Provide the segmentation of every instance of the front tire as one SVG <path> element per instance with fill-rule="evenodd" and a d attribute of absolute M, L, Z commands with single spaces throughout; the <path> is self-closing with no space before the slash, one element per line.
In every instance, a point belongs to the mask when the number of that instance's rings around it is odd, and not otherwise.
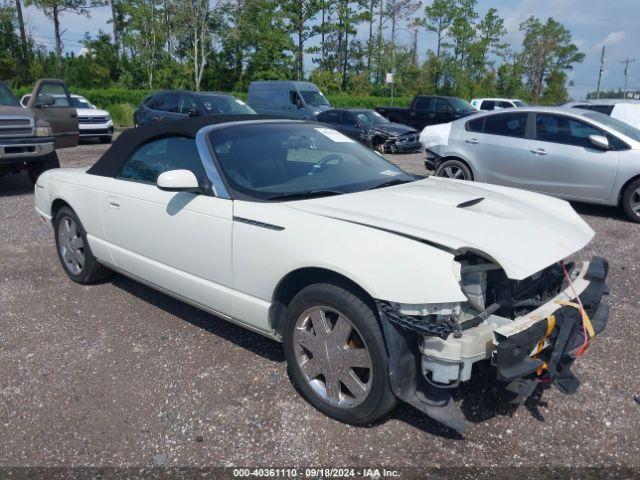
<path fill-rule="evenodd" d="M 57 252 L 64 271 L 72 281 L 82 284 L 89 284 L 105 279 L 110 275 L 111 271 L 99 263 L 92 253 L 88 243 L 86 233 L 79 219 L 73 210 L 67 207 L 63 207 L 55 214 L 54 225 L 55 239 Z"/>
<path fill-rule="evenodd" d="M 29 178 L 32 184 L 35 185 L 40 175 L 44 172 L 51 169 L 60 167 L 59 159 L 56 152 L 54 151 L 47 155 L 46 155 L 44 159 L 36 162 L 28 163 L 26 168 Z"/>
<path fill-rule="evenodd" d="M 473 181 L 473 176 L 468 166 L 460 160 L 446 160 L 437 167 L 435 174 L 438 177 L 448 178 L 460 180 Z"/>
<path fill-rule="evenodd" d="M 395 406 L 396 400 L 390 388 L 388 376 L 388 357 L 379 325 L 373 310 L 356 293 L 336 285 L 328 284 L 314 284 L 303 289 L 292 300 L 286 312 L 283 336 L 284 350 L 291 379 L 298 390 L 309 403 L 326 415 L 342 422 L 357 425 L 367 425 L 383 417 Z"/>
<path fill-rule="evenodd" d="M 638 223 L 640 223 L 640 179 L 637 179 L 629 184 L 623 193 L 622 200 L 622 206 L 626 214 L 631 221 Z"/>
<path fill-rule="evenodd" d="M 112 136 L 102 136 L 104 137 L 99 137 L 99 140 L 101 144 L 110 144 L 112 141 Z"/>

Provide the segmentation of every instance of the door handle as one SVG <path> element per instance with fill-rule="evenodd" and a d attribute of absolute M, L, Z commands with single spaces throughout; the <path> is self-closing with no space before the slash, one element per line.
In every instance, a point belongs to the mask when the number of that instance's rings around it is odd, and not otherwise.
<path fill-rule="evenodd" d="M 118 209 L 120 208 L 120 204 L 119 200 L 114 198 L 110 198 L 109 200 L 108 198 L 108 204 L 110 208 L 114 209 Z"/>
<path fill-rule="evenodd" d="M 532 153 L 539 156 L 543 156 L 547 154 L 546 150 L 542 149 L 543 148 L 540 148 L 536 149 L 532 149 L 531 152 Z"/>
<path fill-rule="evenodd" d="M 477 138 L 472 138 L 470 139 L 466 139 L 465 142 L 472 145 L 475 145 L 479 143 L 479 140 L 475 139 Z"/>

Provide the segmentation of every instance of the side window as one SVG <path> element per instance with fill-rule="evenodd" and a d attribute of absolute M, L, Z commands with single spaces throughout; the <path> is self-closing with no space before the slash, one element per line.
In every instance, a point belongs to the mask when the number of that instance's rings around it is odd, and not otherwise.
<path fill-rule="evenodd" d="M 330 110 L 325 112 L 324 122 L 334 124 L 339 124 L 340 122 L 339 117 L 340 119 L 340 113 L 337 111 Z"/>
<path fill-rule="evenodd" d="M 512 108 L 515 106 L 510 102 L 505 101 L 501 101 L 499 102 L 498 103 L 498 107 L 505 109 L 508 108 Z"/>
<path fill-rule="evenodd" d="M 161 106 L 163 97 L 164 97 L 164 94 L 158 94 L 150 97 L 150 98 L 146 105 L 148 108 L 156 110 Z"/>
<path fill-rule="evenodd" d="M 591 107 L 590 105 L 590 110 L 605 114 L 606 115 L 610 117 L 612 113 L 614 108 L 614 105 L 592 105 Z"/>
<path fill-rule="evenodd" d="M 485 118 L 484 116 L 477 119 L 467 122 L 466 126 L 466 130 L 470 132 L 481 133 L 484 131 L 484 124 L 486 116 Z"/>
<path fill-rule="evenodd" d="M 158 109 L 163 111 L 170 112 L 178 112 L 178 107 L 180 96 L 178 93 L 166 93 L 163 98 L 161 105 Z"/>
<path fill-rule="evenodd" d="M 439 113 L 447 113 L 452 111 L 452 108 L 448 101 L 444 99 L 438 98 L 436 98 L 434 108 L 435 111 Z"/>
<path fill-rule="evenodd" d="M 296 106 L 300 103 L 302 103 L 302 101 L 297 91 L 289 91 L 289 101 L 292 105 L 296 105 Z"/>
<path fill-rule="evenodd" d="M 182 137 L 167 137 L 148 142 L 140 147 L 126 160 L 119 173 L 118 178 L 144 183 L 155 184 L 158 176 L 165 171 L 180 169 L 186 169 L 192 171 L 200 181 L 204 180 L 205 174 L 197 148 L 194 140 Z"/>
<path fill-rule="evenodd" d="M 603 131 L 584 122 L 559 115 L 545 114 L 538 114 L 536 118 L 536 139 L 542 141 L 591 148 L 590 135 L 604 135 Z"/>
<path fill-rule="evenodd" d="M 54 99 L 55 103 L 50 107 L 70 107 L 71 105 L 65 89 L 62 84 L 56 83 L 43 83 L 38 93 L 38 97 L 43 94 L 51 95 Z"/>
<path fill-rule="evenodd" d="M 490 111 L 495 109 L 495 102 L 493 101 L 492 101 L 487 100 L 483 101 L 480 108 L 481 110 Z"/>
<path fill-rule="evenodd" d="M 525 137 L 528 114 L 526 113 L 511 113 L 507 114 L 498 114 L 485 117 L 484 133 L 489 134 L 513 137 L 521 138 Z"/>
<path fill-rule="evenodd" d="M 184 93 L 181 97 L 178 112 L 186 115 L 197 108 L 197 104 L 195 100 L 192 96 Z"/>
<path fill-rule="evenodd" d="M 422 110 L 432 110 L 433 108 L 433 100 L 435 100 L 431 97 L 419 97 L 416 101 L 414 107 L 414 109 L 419 111 Z"/>
<path fill-rule="evenodd" d="M 574 105 L 570 108 L 575 108 L 585 110 L 591 110 L 591 106 L 589 105 L 584 104 L 582 105 Z"/>
<path fill-rule="evenodd" d="M 355 116 L 352 112 L 342 112 L 341 117 L 341 124 L 343 125 L 354 126 L 357 122 L 357 120 Z"/>

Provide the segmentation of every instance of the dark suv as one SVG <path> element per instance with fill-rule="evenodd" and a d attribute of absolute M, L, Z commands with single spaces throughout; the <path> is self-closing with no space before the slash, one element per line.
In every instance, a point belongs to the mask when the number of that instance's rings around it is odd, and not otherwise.
<path fill-rule="evenodd" d="M 253 114 L 257 113 L 242 101 L 229 94 L 213 92 L 199 92 L 170 90 L 153 93 L 145 98 L 133 114 L 134 125 L 141 126 L 155 121 L 172 120 L 177 120 L 189 117 L 228 114 Z"/>

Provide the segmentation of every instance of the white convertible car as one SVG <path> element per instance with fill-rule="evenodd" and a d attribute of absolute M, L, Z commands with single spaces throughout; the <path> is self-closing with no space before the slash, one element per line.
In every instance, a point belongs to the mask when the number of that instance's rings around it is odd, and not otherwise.
<path fill-rule="evenodd" d="M 553 383 L 565 393 L 576 392 L 579 383 L 569 368 L 606 324 L 609 308 L 600 300 L 607 290 L 608 263 L 600 257 L 581 264 L 563 260 L 586 245 L 594 233 L 565 201 L 509 188 L 409 175 L 380 156 L 334 130 L 312 123 L 252 116 L 231 116 L 160 123 L 124 132 L 98 162 L 89 169 L 54 169 L 41 174 L 35 188 L 36 214 L 54 229 L 58 254 L 65 272 L 75 282 L 88 284 L 116 271 L 232 322 L 282 342 L 292 379 L 303 396 L 314 406 L 331 417 L 353 424 L 368 424 L 385 415 L 399 398 L 453 429 L 463 431 L 467 423 L 451 395 L 453 387 L 472 378 L 476 362 L 491 362 L 497 377 L 520 403 L 541 383 Z"/>

